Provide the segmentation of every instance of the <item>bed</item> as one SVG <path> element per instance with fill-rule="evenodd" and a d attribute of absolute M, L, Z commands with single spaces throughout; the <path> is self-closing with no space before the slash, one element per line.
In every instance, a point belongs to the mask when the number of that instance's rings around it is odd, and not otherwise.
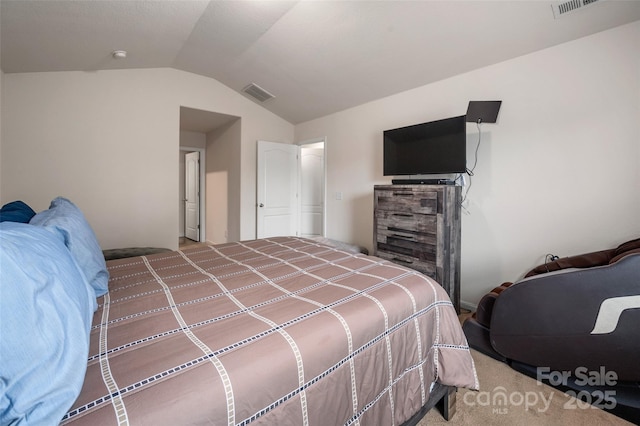
<path fill-rule="evenodd" d="M 415 423 L 429 406 L 456 387 L 478 388 L 477 374 L 462 330 L 447 294 L 436 282 L 418 272 L 375 257 L 338 248 L 317 241 L 294 237 L 281 237 L 212 245 L 191 246 L 183 250 L 107 261 L 108 290 L 96 297 L 89 320 L 72 335 L 65 335 L 63 341 L 82 340 L 84 328 L 89 330 L 86 346 L 79 345 L 87 367 L 74 360 L 64 383 L 75 381 L 79 389 L 60 414 L 62 424 L 77 425 L 171 425 L 204 424 L 227 425 L 271 424 L 312 425 L 397 425 Z M 78 381 L 76 369 L 84 372 Z M 6 404 L 0 400 L 0 414 Z"/>

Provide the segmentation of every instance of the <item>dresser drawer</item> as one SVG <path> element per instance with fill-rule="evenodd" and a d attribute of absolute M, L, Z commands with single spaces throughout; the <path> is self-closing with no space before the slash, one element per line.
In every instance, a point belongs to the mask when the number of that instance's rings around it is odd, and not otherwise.
<path fill-rule="evenodd" d="M 410 257 L 423 261 L 430 262 L 435 262 L 437 257 L 437 244 L 434 238 L 425 237 L 421 240 L 412 236 L 407 236 L 400 234 L 385 235 L 377 236 L 376 245 L 377 250 L 382 250 L 388 252 Z"/>
<path fill-rule="evenodd" d="M 378 230 L 404 231 L 422 234 L 430 234 L 435 235 L 437 232 L 437 215 L 430 215 L 413 213 L 409 213 L 387 210 L 376 210 L 375 215 L 376 225 Z"/>
<path fill-rule="evenodd" d="M 438 193 L 435 191 L 423 191 L 399 188 L 395 190 L 382 190 L 376 191 L 376 210 L 394 211 L 398 213 L 438 214 Z"/>
<path fill-rule="evenodd" d="M 376 234 L 376 242 L 393 245 L 407 245 L 411 242 L 411 246 L 415 246 L 416 250 L 430 250 L 422 246 L 431 246 L 435 247 L 437 244 L 437 235 L 430 233 L 415 232 L 398 229 L 393 229 L 378 227 Z"/>
<path fill-rule="evenodd" d="M 416 270 L 423 273 L 431 278 L 436 279 L 436 270 L 435 263 L 431 261 L 426 262 L 416 258 L 384 250 L 378 248 L 376 256 L 390 261 Z"/>

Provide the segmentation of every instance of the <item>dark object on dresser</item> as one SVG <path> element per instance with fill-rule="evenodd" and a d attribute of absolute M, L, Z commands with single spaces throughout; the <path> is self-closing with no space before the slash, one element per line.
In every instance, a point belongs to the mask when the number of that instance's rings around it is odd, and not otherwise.
<path fill-rule="evenodd" d="M 481 299 L 476 312 L 464 322 L 463 328 L 470 346 L 496 359 L 507 362 L 514 368 L 539 380 L 560 372 L 569 372 L 568 377 L 548 383 L 590 397 L 590 403 L 598 402 L 596 395 L 615 396 L 615 401 L 600 400 L 600 406 L 632 421 L 640 420 L 640 369 L 636 357 L 640 350 L 640 330 L 637 325 L 640 321 L 640 239 L 634 239 L 615 248 L 558 259 L 536 267 L 515 283 L 505 283 L 495 288 Z M 615 379 L 606 381 L 607 375 L 615 374 Z"/>
<path fill-rule="evenodd" d="M 374 255 L 419 271 L 434 279 L 447 291 L 457 312 L 460 312 L 460 289 L 461 187 L 449 185 L 375 185 L 374 190 Z"/>

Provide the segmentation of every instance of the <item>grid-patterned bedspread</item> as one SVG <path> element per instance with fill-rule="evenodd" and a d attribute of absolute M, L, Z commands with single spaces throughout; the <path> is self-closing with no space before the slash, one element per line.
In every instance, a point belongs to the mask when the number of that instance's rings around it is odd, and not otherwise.
<path fill-rule="evenodd" d="M 109 261 L 110 291 L 100 300 L 91 331 L 91 344 L 84 390 L 63 421 L 78 424 L 184 425 L 189 424 L 300 424 L 323 425 L 354 424 L 400 424 L 414 414 L 427 401 L 431 384 L 436 380 L 444 384 L 477 388 L 477 376 L 457 316 L 444 290 L 429 277 L 375 257 L 345 252 L 311 240 L 283 237 L 210 246 L 199 245 L 180 251 Z"/>

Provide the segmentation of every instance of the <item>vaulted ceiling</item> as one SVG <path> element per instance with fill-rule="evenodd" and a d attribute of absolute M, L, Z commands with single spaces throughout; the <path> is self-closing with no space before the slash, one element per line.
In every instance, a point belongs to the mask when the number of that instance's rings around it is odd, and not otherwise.
<path fill-rule="evenodd" d="M 640 0 L 599 0 L 556 17 L 552 5 L 590 3 L 583 0 L 565 2 L 504 0 L 500 1 L 273 1 L 121 0 L 0 0 L 0 65 L 5 73 L 170 67 L 210 77 L 251 98 L 242 91 L 249 83 L 255 83 L 276 97 L 260 104 L 270 111 L 295 124 L 578 38 L 640 19 Z M 127 50 L 127 59 L 116 60 L 112 57 L 113 50 Z"/>

